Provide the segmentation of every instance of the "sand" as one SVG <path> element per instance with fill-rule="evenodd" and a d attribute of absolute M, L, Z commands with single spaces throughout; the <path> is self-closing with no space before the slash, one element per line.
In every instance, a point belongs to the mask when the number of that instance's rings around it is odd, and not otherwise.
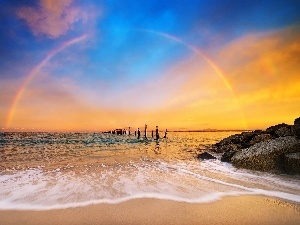
<path fill-rule="evenodd" d="M 158 224 L 190 224 L 188 225 L 197 224 L 252 224 L 270 224 L 274 225 L 279 224 L 300 224 L 300 204 L 288 202 L 272 198 L 257 196 L 241 196 L 237 197 L 227 197 L 221 200 L 211 203 L 197 204 L 184 203 L 166 200 L 148 199 L 136 199 L 117 204 L 101 204 L 75 208 L 57 210 L 39 211 L 26 211 L 0 210 L 0 225 L 25 225 L 32 224 L 55 225 L 53 224 L 73 225 L 86 224 L 84 225 L 103 224 L 149 224 L 153 225 Z"/>

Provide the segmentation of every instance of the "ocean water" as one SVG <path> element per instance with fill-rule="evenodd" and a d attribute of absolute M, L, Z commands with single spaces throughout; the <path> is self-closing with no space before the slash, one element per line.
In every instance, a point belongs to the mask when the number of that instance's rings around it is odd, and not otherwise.
<path fill-rule="evenodd" d="M 59 209 L 101 203 L 117 203 L 136 198 L 151 198 L 164 199 L 192 203 L 205 203 L 219 200 L 226 196 L 251 195 L 261 195 L 275 197 L 294 202 L 300 203 L 300 176 L 278 175 L 235 168 L 230 164 L 215 160 L 199 161 L 196 157 L 205 147 L 233 134 L 235 132 L 168 132 L 168 139 L 153 140 L 149 132 L 149 139 L 138 139 L 134 136 L 97 133 L 21 133 L 0 133 L 0 209 L 37 210 Z"/>

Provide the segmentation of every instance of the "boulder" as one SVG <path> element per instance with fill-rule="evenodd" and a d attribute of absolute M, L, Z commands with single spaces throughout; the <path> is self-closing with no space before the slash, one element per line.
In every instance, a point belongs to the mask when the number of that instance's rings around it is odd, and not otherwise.
<path fill-rule="evenodd" d="M 269 134 L 260 134 L 256 136 L 250 141 L 251 146 L 252 145 L 253 145 L 260 142 L 270 140 L 272 139 L 272 136 Z"/>
<path fill-rule="evenodd" d="M 295 136 L 299 139 L 300 139 L 300 117 L 296 119 L 295 118 L 294 125 L 292 131 Z"/>
<path fill-rule="evenodd" d="M 215 157 L 209 153 L 207 152 L 202 152 L 204 153 L 200 153 L 197 157 L 199 159 L 205 160 L 210 159 L 216 159 L 216 157 Z"/>
<path fill-rule="evenodd" d="M 282 137 L 266 141 L 260 142 L 246 149 L 244 149 L 234 154 L 234 155 L 231 159 L 233 165 L 237 167 L 265 171 L 269 171 L 273 172 L 278 171 L 282 171 L 284 167 L 284 153 L 290 153 L 299 152 L 300 146 L 300 141 L 293 136 L 288 136 L 286 137 Z"/>
<path fill-rule="evenodd" d="M 219 148 L 219 152 L 224 153 L 228 151 L 233 151 L 231 150 L 237 151 L 243 148 L 242 147 L 240 144 L 226 144 L 228 145 L 223 145 Z"/>
<path fill-rule="evenodd" d="M 291 125 L 290 127 L 282 127 L 275 131 L 275 134 L 280 137 L 290 136 L 294 135 L 292 133 Z"/>
<path fill-rule="evenodd" d="M 226 151 L 228 147 L 228 146 L 233 145 L 239 145 L 240 143 L 240 136 L 242 135 L 238 134 L 234 134 L 236 135 L 232 135 L 224 139 L 212 146 L 213 151 L 218 153 L 222 153 Z M 241 147 L 240 145 L 239 148 Z"/>
<path fill-rule="evenodd" d="M 241 144 L 242 148 L 247 148 L 251 146 L 251 143 L 250 143 L 253 138 L 259 134 L 261 133 L 251 132 L 242 132 L 241 135 Z"/>
<path fill-rule="evenodd" d="M 227 145 L 227 147 L 226 151 L 222 154 L 221 159 L 222 162 L 231 162 L 231 159 L 235 153 L 241 150 L 241 148 L 240 148 L 236 145 L 230 144 L 232 145 Z"/>
<path fill-rule="evenodd" d="M 230 150 L 235 149 L 240 149 L 247 148 L 251 146 L 250 141 L 257 135 L 262 133 L 262 131 L 255 131 L 253 132 L 243 132 L 240 134 L 238 134 L 232 135 L 224 139 L 212 146 L 213 151 L 219 153 L 223 153 Z"/>
<path fill-rule="evenodd" d="M 278 137 L 280 136 L 276 133 L 280 128 L 285 128 L 283 127 L 290 129 L 291 129 L 291 125 L 290 125 L 283 123 L 281 124 L 279 124 L 269 127 L 266 129 L 266 133 L 267 133 L 277 138 Z"/>
<path fill-rule="evenodd" d="M 300 176 L 300 150 L 299 148 L 299 152 L 295 153 L 288 153 L 284 155 L 284 166 L 285 172 L 292 174 L 299 174 Z"/>
<path fill-rule="evenodd" d="M 264 131 L 260 130 L 254 130 L 256 131 L 248 132 L 243 132 L 240 134 L 236 134 L 224 139 L 212 147 L 213 151 L 217 152 L 218 153 L 223 153 L 222 158 L 221 156 L 221 161 L 226 162 L 231 162 L 231 159 L 233 155 L 237 152 L 249 147 L 258 142 L 271 139 L 272 138 L 270 134 L 265 134 Z"/>

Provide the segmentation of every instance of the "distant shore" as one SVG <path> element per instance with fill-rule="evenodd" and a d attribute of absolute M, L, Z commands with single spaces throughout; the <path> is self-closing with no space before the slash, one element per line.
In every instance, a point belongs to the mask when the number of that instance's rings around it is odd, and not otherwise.
<path fill-rule="evenodd" d="M 215 202 L 202 204 L 195 204 L 176 202 L 167 200 L 147 199 L 138 199 L 132 200 L 118 204 L 101 204 L 84 207 L 72 208 L 59 210 L 37 211 L 26 211 L 0 210 L 0 219 L 1 225 L 17 225 L 21 224 L 26 225 L 49 225 L 58 224 L 71 225 L 120 224 L 149 224 L 153 225 L 166 224 L 203 224 L 255 224 L 270 224 L 274 225 L 278 224 L 299 224 L 300 218 L 300 204 L 280 200 L 273 198 L 258 196 L 241 196 L 237 197 L 227 197 L 221 200 Z"/>
<path fill-rule="evenodd" d="M 240 130 L 238 129 L 234 130 L 236 129 L 232 130 L 226 130 L 210 129 L 207 129 L 203 130 L 189 130 L 183 131 L 185 130 L 179 131 L 181 130 L 168 131 L 171 132 L 241 132 L 252 131 L 250 130 Z"/>

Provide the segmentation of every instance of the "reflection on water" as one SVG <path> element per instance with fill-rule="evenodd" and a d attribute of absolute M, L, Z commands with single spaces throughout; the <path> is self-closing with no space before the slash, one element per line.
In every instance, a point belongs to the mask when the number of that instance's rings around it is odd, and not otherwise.
<path fill-rule="evenodd" d="M 156 143 L 154 151 L 156 154 L 160 154 L 161 153 L 161 149 L 159 145 L 159 140 L 156 140 Z"/>
<path fill-rule="evenodd" d="M 41 167 L 51 169 L 86 164 L 104 163 L 110 164 L 126 162 L 143 158 L 148 158 L 166 160 L 187 160 L 192 158 L 206 146 L 234 133 L 230 132 L 193 133 L 195 132 L 174 133 L 170 132 L 167 138 L 156 140 L 152 138 L 144 138 L 139 139 L 135 136 L 106 134 L 100 133 L 25 133 L 1 133 L 0 146 L 0 170 L 13 169 L 24 169 Z"/>

